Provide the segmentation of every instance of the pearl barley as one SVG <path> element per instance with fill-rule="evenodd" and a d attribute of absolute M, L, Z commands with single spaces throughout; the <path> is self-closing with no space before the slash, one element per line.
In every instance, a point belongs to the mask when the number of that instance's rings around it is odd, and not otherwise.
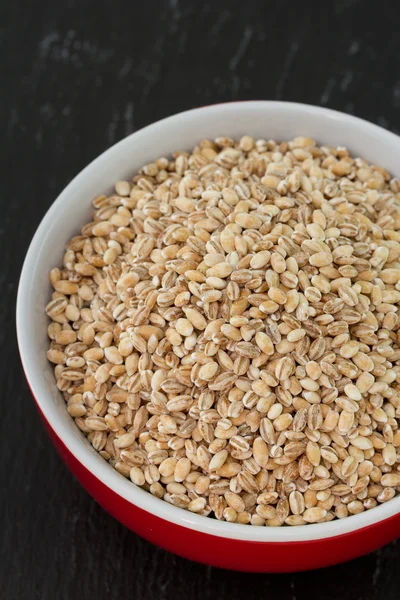
<path fill-rule="evenodd" d="M 116 181 L 114 193 L 95 198 L 93 219 L 68 244 L 62 265 L 49 273 L 53 292 L 46 307 L 50 345 L 47 355 L 71 417 L 95 449 L 116 471 L 153 495 L 183 509 L 225 521 L 260 526 L 293 526 L 331 521 L 360 513 L 392 499 L 400 490 L 400 183 L 384 170 L 352 156 L 345 148 L 319 147 L 307 136 L 281 143 L 246 136 L 237 142 L 227 137 L 200 141 L 192 152 L 179 152 L 146 165 L 129 181 Z"/>

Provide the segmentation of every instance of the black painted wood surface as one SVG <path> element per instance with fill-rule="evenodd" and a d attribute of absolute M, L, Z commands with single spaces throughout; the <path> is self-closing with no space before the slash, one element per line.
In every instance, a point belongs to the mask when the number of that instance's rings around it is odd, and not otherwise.
<path fill-rule="evenodd" d="M 181 596 L 190 600 L 275 598 L 292 600 L 311 599 L 393 600 L 400 597 L 400 543 L 394 543 L 375 553 L 347 564 L 316 572 L 286 576 L 250 575 L 217 570 L 185 561 L 150 545 L 122 527 L 98 507 L 63 466 L 40 424 L 21 370 L 15 337 L 14 314 L 18 276 L 27 246 L 41 218 L 60 191 L 97 154 L 136 129 L 168 115 L 203 104 L 242 99 L 284 99 L 327 106 L 358 115 L 400 133 L 400 39 L 396 3 L 340 0 L 329 2 L 183 0 L 131 2 L 17 0 L 0 4 L 1 81 L 0 110 L 2 117 L 0 199 L 0 342 L 1 346 L 0 491 L 0 598 L 6 600 L 167 599 Z"/>

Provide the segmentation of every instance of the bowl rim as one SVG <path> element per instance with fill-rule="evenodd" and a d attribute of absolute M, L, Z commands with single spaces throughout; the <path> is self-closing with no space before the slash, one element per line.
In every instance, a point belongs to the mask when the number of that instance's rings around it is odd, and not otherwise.
<path fill-rule="evenodd" d="M 72 455 L 104 485 L 130 503 L 162 519 L 192 530 L 219 537 L 252 542 L 275 542 L 293 543 L 325 539 L 350 533 L 379 523 L 400 513 L 400 496 L 360 514 L 325 523 L 273 528 L 269 527 L 257 527 L 223 522 L 183 510 L 155 497 L 134 485 L 117 472 L 93 450 L 85 440 L 74 436 L 71 428 L 66 425 L 50 393 L 46 394 L 39 374 L 35 370 L 30 359 L 35 349 L 30 347 L 29 328 L 33 326 L 26 309 L 33 283 L 35 259 L 42 245 L 46 233 L 52 225 L 60 209 L 87 178 L 95 177 L 95 173 L 117 153 L 130 145 L 132 138 L 143 139 L 150 133 L 154 134 L 161 125 L 174 127 L 178 122 L 188 118 L 193 119 L 207 111 L 214 114 L 227 110 L 250 111 L 254 108 L 262 108 L 279 111 L 294 110 L 306 113 L 316 113 L 322 120 L 332 119 L 353 125 L 400 148 L 400 137 L 366 120 L 334 110 L 302 103 L 260 100 L 216 104 L 193 109 L 169 116 L 132 133 L 103 152 L 78 173 L 53 202 L 40 223 L 28 248 L 21 273 L 18 290 L 16 310 L 17 337 L 23 369 L 32 393 L 44 418 Z"/>

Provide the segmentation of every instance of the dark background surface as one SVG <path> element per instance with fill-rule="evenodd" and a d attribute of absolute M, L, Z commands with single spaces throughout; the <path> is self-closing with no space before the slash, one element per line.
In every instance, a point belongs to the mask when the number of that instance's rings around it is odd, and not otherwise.
<path fill-rule="evenodd" d="M 136 129 L 168 115 L 203 104 L 243 99 L 285 99 L 327 106 L 358 115 L 400 133 L 400 29 L 396 20 L 397 2 L 335 1 L 329 2 L 169 0 L 137 2 L 60 2 L 19 0 L 0 4 L 1 81 L 0 112 L 4 126 L 1 137 L 0 220 L 0 341 L 2 365 L 0 376 L 2 412 L 0 420 L 0 599 L 5 600 L 167 599 L 183 596 L 189 600 L 274 598 L 293 600 L 311 599 L 394 600 L 400 597 L 400 543 L 393 543 L 376 553 L 344 565 L 311 573 L 281 576 L 240 574 L 204 567 L 170 555 L 128 532 L 94 503 L 63 466 L 40 424 L 21 370 L 15 337 L 14 314 L 18 276 L 28 244 L 44 213 L 64 186 L 96 155 Z"/>

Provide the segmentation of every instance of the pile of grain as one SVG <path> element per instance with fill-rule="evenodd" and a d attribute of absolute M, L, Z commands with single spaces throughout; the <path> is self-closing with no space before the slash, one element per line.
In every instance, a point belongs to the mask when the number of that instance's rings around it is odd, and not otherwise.
<path fill-rule="evenodd" d="M 351 157 L 345 148 L 319 147 L 308 137 L 280 143 L 244 137 L 238 143 L 228 138 L 202 141 L 191 153 L 180 152 L 147 165 L 130 182 L 118 181 L 113 195 L 96 197 L 94 217 L 68 245 L 62 267 L 53 269 L 50 276 L 54 292 L 46 310 L 52 322 L 48 328 L 51 345 L 48 355 L 71 416 L 96 450 L 126 478 L 173 505 L 230 522 L 275 526 L 321 522 L 356 514 L 393 498 L 400 490 L 400 328 L 398 312 L 400 300 L 400 184 L 383 169 Z"/>

